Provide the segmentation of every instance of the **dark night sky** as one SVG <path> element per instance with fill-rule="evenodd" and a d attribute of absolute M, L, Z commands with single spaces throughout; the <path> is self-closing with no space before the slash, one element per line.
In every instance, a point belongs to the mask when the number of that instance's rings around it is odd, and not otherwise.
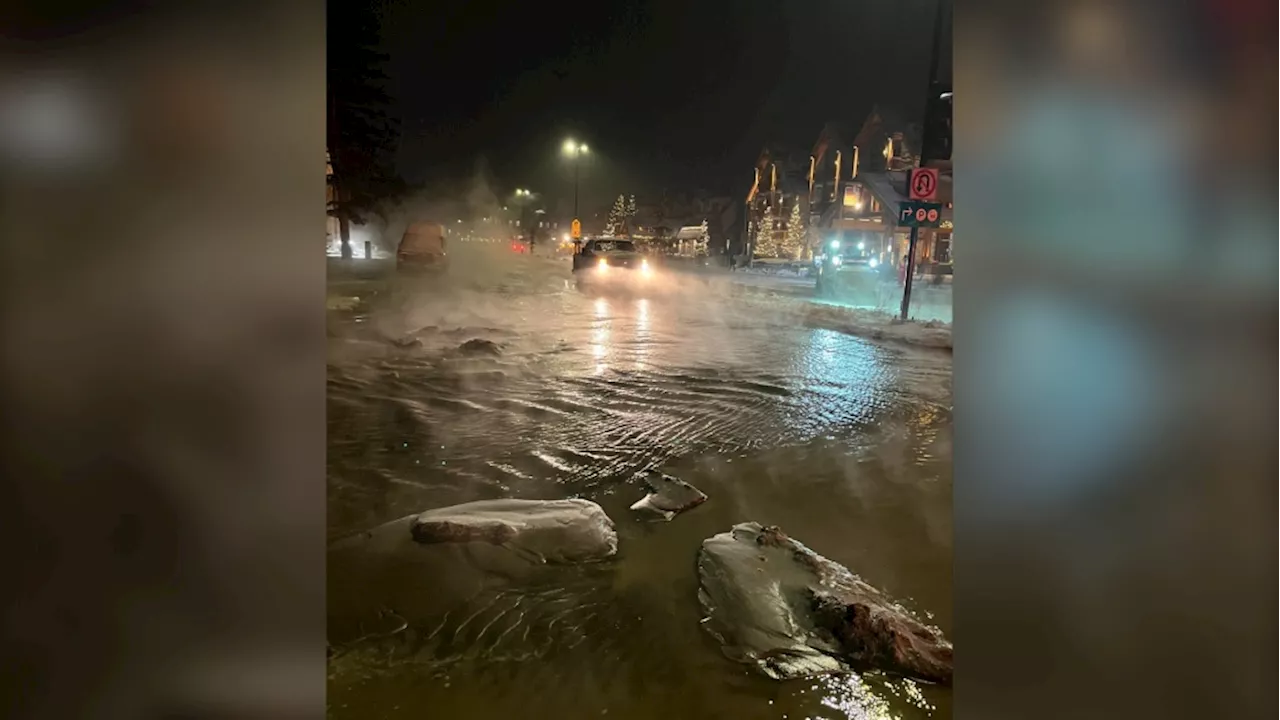
<path fill-rule="evenodd" d="M 617 193 L 704 188 L 716 193 L 745 192 L 756 155 L 767 142 L 781 142 L 808 150 L 828 119 L 857 128 L 874 102 L 916 117 L 922 112 L 936 0 L 613 0 L 595 3 L 517 2 L 490 0 L 393 2 L 383 15 L 383 51 L 391 57 L 386 70 L 405 136 L 398 159 L 400 171 L 412 182 L 469 177 L 482 157 L 500 191 L 528 185 L 554 198 L 571 194 L 571 174 L 560 154 L 561 142 L 570 136 L 590 144 L 593 154 L 583 176 L 584 202 L 605 202 Z"/>

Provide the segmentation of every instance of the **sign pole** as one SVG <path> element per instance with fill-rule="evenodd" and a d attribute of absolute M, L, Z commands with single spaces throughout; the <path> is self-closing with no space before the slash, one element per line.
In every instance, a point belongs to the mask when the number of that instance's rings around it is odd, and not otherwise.
<path fill-rule="evenodd" d="M 900 318 L 904 321 L 908 319 L 909 306 L 915 267 L 915 259 L 919 228 L 913 225 L 911 229 L 909 242 L 907 263 L 903 296 L 900 312 Z"/>
<path fill-rule="evenodd" d="M 899 211 L 898 224 L 909 224 L 911 228 L 902 303 L 899 317 L 904 321 L 908 319 L 910 298 L 912 288 L 919 229 L 922 225 L 928 227 L 938 227 L 942 206 L 937 203 L 931 202 L 936 196 L 938 188 L 938 170 L 929 168 L 917 168 L 912 170 L 908 176 L 908 186 L 909 200 L 900 206 Z"/>

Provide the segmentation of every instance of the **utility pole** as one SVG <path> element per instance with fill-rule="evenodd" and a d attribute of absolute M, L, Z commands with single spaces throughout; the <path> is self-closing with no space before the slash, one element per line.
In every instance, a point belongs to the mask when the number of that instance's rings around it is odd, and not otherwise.
<path fill-rule="evenodd" d="M 926 104 L 926 111 L 924 141 L 921 154 L 920 165 L 924 165 L 934 151 L 930 139 L 930 122 L 933 109 L 940 94 L 940 84 L 938 79 L 943 23 L 943 3 L 947 0 L 937 0 L 931 59 Z M 916 252 L 919 230 L 918 226 L 913 226 L 910 233 L 903 296 L 900 309 L 900 319 L 904 321 L 908 319 L 910 300 L 915 270 Z M 908 190 L 910 186 L 910 170 L 908 176 Z"/>

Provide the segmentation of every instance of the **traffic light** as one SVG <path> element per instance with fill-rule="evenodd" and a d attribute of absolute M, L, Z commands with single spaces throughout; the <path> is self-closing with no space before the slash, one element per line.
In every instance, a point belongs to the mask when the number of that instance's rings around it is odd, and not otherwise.
<path fill-rule="evenodd" d="M 931 160 L 950 160 L 952 152 L 952 92 L 949 86 L 934 82 L 931 86 L 930 94 L 926 107 L 924 123 L 921 157 L 921 165 Z"/>

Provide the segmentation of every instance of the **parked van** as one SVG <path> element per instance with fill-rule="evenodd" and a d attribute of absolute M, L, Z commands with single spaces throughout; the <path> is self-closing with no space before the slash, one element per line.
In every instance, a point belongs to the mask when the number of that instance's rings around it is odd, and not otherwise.
<path fill-rule="evenodd" d="M 412 223 L 404 232 L 397 251 L 397 269 L 407 270 L 418 269 L 428 269 L 443 270 L 447 268 L 448 262 L 444 227 L 440 224 L 428 222 Z"/>

